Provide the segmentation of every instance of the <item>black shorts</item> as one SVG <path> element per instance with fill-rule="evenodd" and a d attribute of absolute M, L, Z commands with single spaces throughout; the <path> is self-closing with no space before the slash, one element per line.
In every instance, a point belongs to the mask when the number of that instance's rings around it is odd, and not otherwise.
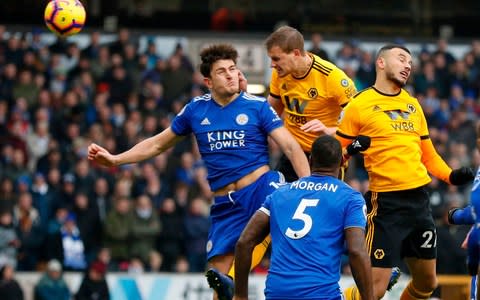
<path fill-rule="evenodd" d="M 275 169 L 283 174 L 287 182 L 291 182 L 295 181 L 299 178 L 298 177 L 289 159 L 283 154 L 278 161 L 277 165 Z M 309 153 L 304 152 L 307 157 L 307 159 L 309 159 L 310 153 Z"/>
<path fill-rule="evenodd" d="M 299 178 L 298 177 L 289 159 L 283 154 L 280 158 L 275 169 L 283 174 L 285 178 L 286 182 L 291 182 L 295 181 Z M 342 180 L 344 180 L 346 169 L 343 165 L 340 169 L 340 170 L 338 178 Z M 310 156 L 310 153 L 304 152 L 308 160 Z"/>
<path fill-rule="evenodd" d="M 424 259 L 432 259 L 436 258 L 436 233 L 435 224 L 431 212 L 429 204 L 429 197 L 424 187 L 414 188 L 416 189 L 390 192 L 366 192 L 365 197 L 367 205 L 367 226 L 366 243 L 371 259 L 372 267 L 391 267 L 398 266 L 403 258 L 408 257 L 412 257 Z"/>

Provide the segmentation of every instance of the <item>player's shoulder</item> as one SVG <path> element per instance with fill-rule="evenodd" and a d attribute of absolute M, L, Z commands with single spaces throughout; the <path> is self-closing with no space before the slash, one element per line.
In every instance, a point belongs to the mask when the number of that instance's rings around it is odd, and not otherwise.
<path fill-rule="evenodd" d="M 310 53 L 308 53 L 312 56 L 313 60 L 312 65 L 312 69 L 324 75 L 328 76 L 334 74 L 344 74 L 343 70 L 341 69 L 333 63 L 327 60 L 320 58 L 320 57 Z"/>
<path fill-rule="evenodd" d="M 209 93 L 205 94 L 202 95 L 198 96 L 197 96 L 191 99 L 190 103 L 193 104 L 198 104 L 202 102 L 207 102 L 212 100 L 211 94 Z"/>
<path fill-rule="evenodd" d="M 420 105 L 420 104 L 417 98 L 411 95 L 409 91 L 403 88 L 402 88 L 400 93 L 399 96 L 409 101 L 412 101 L 417 104 Z"/>
<path fill-rule="evenodd" d="M 367 98 L 372 95 L 375 91 L 372 86 L 371 86 L 357 92 L 352 98 L 352 100 L 356 100 L 355 99 L 358 101 Z"/>
<path fill-rule="evenodd" d="M 240 96 L 241 96 L 241 98 L 247 101 L 258 102 L 262 103 L 267 101 L 268 100 L 264 97 L 259 96 L 251 94 L 247 92 L 242 92 Z"/>

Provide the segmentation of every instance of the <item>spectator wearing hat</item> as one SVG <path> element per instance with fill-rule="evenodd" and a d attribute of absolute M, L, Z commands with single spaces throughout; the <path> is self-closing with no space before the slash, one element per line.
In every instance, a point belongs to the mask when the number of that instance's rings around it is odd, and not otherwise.
<path fill-rule="evenodd" d="M 53 259 L 48 262 L 46 272 L 40 279 L 34 288 L 34 300 L 49 300 L 53 299 L 58 300 L 70 300 L 70 291 L 62 275 L 62 265 L 57 259 Z"/>
<path fill-rule="evenodd" d="M 55 258 L 62 262 L 65 270 L 82 271 L 86 269 L 87 264 L 84 243 L 82 239 L 81 234 L 76 222 L 76 215 L 70 212 L 67 216 L 59 232 L 50 237 L 50 241 L 47 242 L 47 252 L 51 258 Z"/>
<path fill-rule="evenodd" d="M 94 261 L 90 266 L 88 270 L 83 279 L 79 289 L 75 296 L 75 300 L 106 300 L 110 298 L 109 291 L 105 275 L 107 267 L 103 262 L 98 261 Z"/>
<path fill-rule="evenodd" d="M 63 175 L 62 180 L 62 184 L 60 188 L 60 189 L 56 195 L 55 200 L 53 200 L 55 207 L 62 206 L 70 208 L 71 208 L 73 203 L 72 204 L 76 190 L 75 179 L 75 175 L 71 173 L 67 173 Z"/>
<path fill-rule="evenodd" d="M 55 195 L 49 186 L 46 179 L 44 174 L 37 172 L 33 178 L 33 182 L 31 188 L 31 194 L 33 206 L 37 209 L 40 216 L 40 220 L 43 227 L 47 226 L 48 220 L 53 216 L 54 199 Z"/>
<path fill-rule="evenodd" d="M 18 282 L 14 277 L 14 267 L 10 264 L 7 263 L 0 268 L 0 295 L 2 300 L 23 300 L 24 296 L 23 292 Z"/>

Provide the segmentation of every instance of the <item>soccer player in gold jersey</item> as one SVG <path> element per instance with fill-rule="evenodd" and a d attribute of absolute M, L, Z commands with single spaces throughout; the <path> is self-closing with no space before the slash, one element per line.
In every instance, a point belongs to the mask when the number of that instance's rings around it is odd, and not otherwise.
<path fill-rule="evenodd" d="M 267 38 L 265 43 L 268 55 L 271 59 L 272 73 L 268 100 L 277 113 L 283 117 L 285 126 L 300 144 L 305 153 L 309 155 L 313 141 L 319 136 L 325 134 L 334 135 L 338 118 L 342 109 L 356 92 L 355 84 L 342 70 L 330 62 L 304 50 L 304 37 L 298 30 L 289 26 L 282 26 L 275 31 Z M 291 182 L 298 178 L 293 170 L 289 160 L 283 155 L 277 169 L 283 173 L 287 181 Z"/>
<path fill-rule="evenodd" d="M 359 92 L 345 108 L 340 119 L 336 136 L 345 148 L 360 135 L 370 137 L 370 147 L 363 152 L 365 167 L 369 175 L 369 190 L 365 196 L 367 204 L 367 225 L 366 244 L 371 258 L 375 298 L 380 299 L 386 293 L 391 269 L 403 259 L 409 269 L 412 279 L 401 295 L 401 300 L 428 299 L 437 285 L 436 272 L 436 231 L 429 205 L 429 197 L 424 187 L 431 181 L 428 173 L 450 184 L 459 185 L 471 182 L 474 176 L 472 169 L 464 167 L 452 170 L 437 153 L 429 137 L 429 133 L 425 117 L 419 102 L 402 88 L 406 83 L 412 71 L 412 58 L 408 49 L 400 45 L 386 45 L 379 50 L 376 60 L 376 80 L 373 86 Z M 346 300 L 361 299 L 354 285 L 345 291 Z"/>

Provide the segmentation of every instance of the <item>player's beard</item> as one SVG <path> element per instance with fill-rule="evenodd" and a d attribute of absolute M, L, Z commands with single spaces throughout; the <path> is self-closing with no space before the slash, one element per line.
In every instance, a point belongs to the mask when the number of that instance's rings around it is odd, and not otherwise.
<path fill-rule="evenodd" d="M 389 71 L 387 73 L 386 71 L 386 76 L 387 80 L 391 81 L 392 82 L 398 86 L 399 88 L 403 88 L 406 84 L 406 79 L 405 81 L 401 81 L 403 80 L 397 78 L 393 72 Z"/>

